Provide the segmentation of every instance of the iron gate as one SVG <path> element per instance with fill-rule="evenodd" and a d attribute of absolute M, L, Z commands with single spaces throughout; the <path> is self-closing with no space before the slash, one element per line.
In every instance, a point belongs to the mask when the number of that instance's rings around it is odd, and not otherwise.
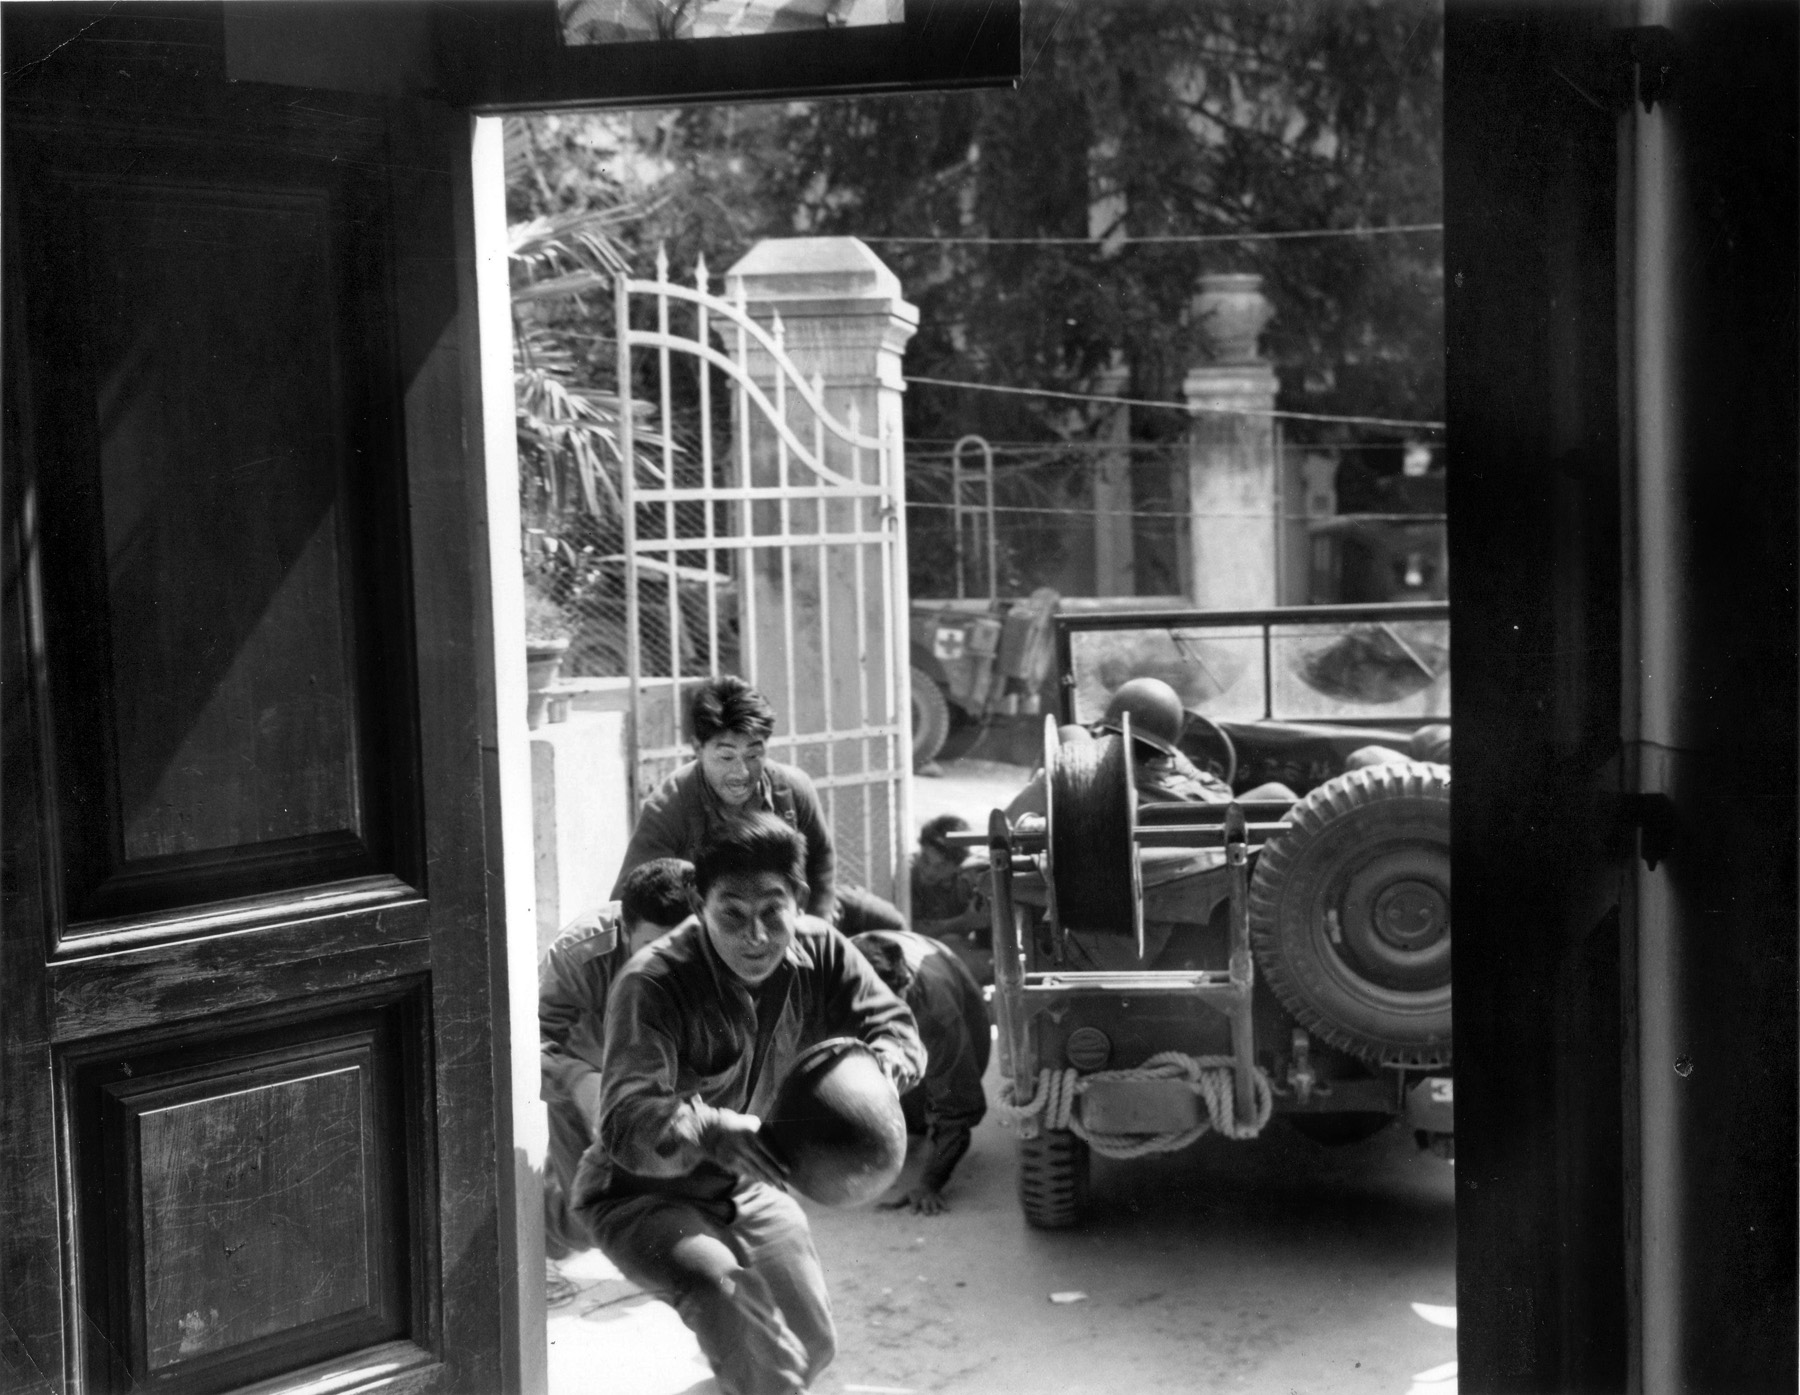
<path fill-rule="evenodd" d="M 684 692 L 703 677 L 736 671 L 765 694 L 778 712 L 770 757 L 805 769 L 819 788 L 836 841 L 839 879 L 906 904 L 903 862 L 910 823 L 910 710 L 902 442 L 897 426 L 886 438 L 864 433 L 854 400 L 840 418 L 831 411 L 820 379 L 806 380 L 784 347 L 781 320 L 759 326 L 743 301 L 711 295 L 703 261 L 690 287 L 669 281 L 666 258 L 658 256 L 655 281 L 618 277 L 614 285 L 620 385 L 632 384 L 633 410 L 620 412 L 623 495 L 627 670 L 630 685 L 632 808 L 692 752 L 683 731 Z M 715 399 L 729 399 L 729 420 L 715 421 Z"/>

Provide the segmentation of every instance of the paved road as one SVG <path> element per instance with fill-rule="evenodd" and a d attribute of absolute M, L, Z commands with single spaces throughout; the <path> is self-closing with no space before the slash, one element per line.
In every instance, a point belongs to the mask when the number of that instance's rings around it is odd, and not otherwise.
<path fill-rule="evenodd" d="M 915 823 L 921 826 L 931 818 L 943 813 L 960 813 L 976 831 L 985 831 L 990 811 L 996 807 L 1004 807 L 1030 777 L 1030 769 L 995 761 L 966 759 L 941 763 L 937 775 L 916 777 L 913 786 L 913 814 Z"/>
<path fill-rule="evenodd" d="M 931 1219 L 878 1210 L 836 1212 L 810 1207 L 840 1329 L 840 1357 L 817 1387 L 819 1395 L 943 1392 L 947 1395 L 1124 1395 L 1139 1392 L 1342 1392 L 1347 1395 L 1452 1395 L 1454 1244 L 1450 1165 L 1419 1151 L 1399 1128 L 1355 1146 L 1326 1150 L 1277 1127 L 1250 1144 L 1206 1137 L 1183 1153 L 1129 1163 L 1095 1160 L 1093 1218 L 1079 1231 L 1046 1234 L 1026 1228 L 1015 1205 L 1015 1141 L 990 1118 L 952 1183 L 950 1213 Z M 553 1395 L 671 1395 L 712 1390 L 692 1341 L 669 1309 L 632 1291 L 592 1255 L 576 1268 L 591 1279 L 578 1300 L 552 1311 Z M 1059 1305 L 1051 1294 L 1086 1295 Z"/>
<path fill-rule="evenodd" d="M 841 1355 L 817 1387 L 818 1395 L 1136 1395 L 1140 1392 L 1254 1392 L 1258 1395 L 1454 1395 L 1454 1235 L 1451 1165 L 1416 1149 L 1399 1127 L 1358 1145 L 1326 1150 L 1278 1126 L 1249 1144 L 1208 1136 L 1182 1153 L 1128 1163 L 1095 1161 L 1093 1218 L 1079 1232 L 1041 1233 L 1026 1228 L 1016 1204 L 1016 1141 L 991 1115 L 953 1181 L 949 1214 L 929 1219 L 876 1210 L 833 1212 L 810 1207 L 838 1318 Z M 582 1291 L 551 1311 L 552 1395 L 701 1395 L 714 1389 L 693 1342 L 670 1308 L 631 1289 L 595 1254 L 567 1266 Z M 1018 768 L 965 760 L 915 787 L 918 819 L 950 808 L 976 821 L 1023 780 Z M 1052 1293 L 1085 1295 L 1076 1302 L 1054 1303 Z"/>
<path fill-rule="evenodd" d="M 1079 1232 L 1030 1231 L 1017 1212 L 1013 1137 L 990 1121 L 953 1183 L 951 1213 L 928 1219 L 877 1211 L 816 1214 L 815 1234 L 833 1289 L 840 1329 L 841 1357 L 818 1388 L 827 1395 L 879 1388 L 938 1392 L 1328 1392 L 1439 1395 L 1455 1390 L 1441 1367 L 1454 1360 L 1454 1333 L 1443 1326 L 1454 1303 L 1454 1230 L 1450 1165 L 1418 1151 L 1400 1129 L 1348 1148 L 1326 1150 L 1278 1127 L 1251 1144 L 1208 1137 L 1179 1154 L 1128 1163 L 1095 1160 L 1093 1216 Z M 1059 1305 L 1051 1294 L 1085 1294 L 1084 1299 Z"/>

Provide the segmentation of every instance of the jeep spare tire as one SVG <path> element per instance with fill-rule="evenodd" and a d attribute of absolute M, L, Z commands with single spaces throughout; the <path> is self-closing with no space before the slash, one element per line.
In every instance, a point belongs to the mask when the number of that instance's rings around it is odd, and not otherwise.
<path fill-rule="evenodd" d="M 911 669 L 912 759 L 915 770 L 936 758 L 948 738 L 951 720 L 947 699 L 933 677 L 915 664 Z"/>
<path fill-rule="evenodd" d="M 1323 1041 L 1375 1064 L 1438 1068 L 1451 1060 L 1450 768 L 1423 762 L 1399 762 L 1352 771 L 1321 785 L 1292 809 L 1287 826 L 1261 850 L 1250 887 L 1250 926 L 1257 963 L 1277 998 L 1299 1022 Z"/>

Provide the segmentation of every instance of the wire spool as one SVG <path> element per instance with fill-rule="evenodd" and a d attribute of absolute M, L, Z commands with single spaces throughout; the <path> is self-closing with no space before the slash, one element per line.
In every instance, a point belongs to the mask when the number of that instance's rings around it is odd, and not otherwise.
<path fill-rule="evenodd" d="M 1052 746 L 1047 732 L 1046 767 L 1048 881 L 1052 889 L 1054 913 L 1061 930 L 1142 937 L 1135 835 L 1136 802 L 1127 714 L 1122 735 L 1102 735 L 1091 741 Z"/>

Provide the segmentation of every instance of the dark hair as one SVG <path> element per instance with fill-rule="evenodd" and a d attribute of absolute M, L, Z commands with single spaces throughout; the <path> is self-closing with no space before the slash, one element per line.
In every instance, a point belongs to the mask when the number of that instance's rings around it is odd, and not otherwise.
<path fill-rule="evenodd" d="M 638 865 L 623 879 L 620 898 L 621 916 L 627 927 L 638 923 L 669 927 L 684 921 L 692 911 L 689 898 L 694 882 L 694 869 L 692 863 L 676 858 L 657 858 Z"/>
<path fill-rule="evenodd" d="M 695 745 L 702 745 L 720 734 L 734 734 L 766 740 L 774 731 L 775 713 L 762 694 L 741 678 L 734 675 L 721 675 L 701 683 L 695 691 L 689 705 L 689 730 Z"/>
<path fill-rule="evenodd" d="M 967 831 L 970 826 L 967 820 L 958 815 L 947 813 L 933 818 L 924 825 L 919 836 L 920 846 L 933 848 L 950 857 L 960 856 L 960 850 L 952 846 L 947 840 L 950 834 Z"/>
<path fill-rule="evenodd" d="M 897 995 L 903 996 L 915 977 L 898 937 L 890 932 L 870 931 L 851 936 L 851 944 L 867 959 L 877 975 L 887 987 Z"/>
<path fill-rule="evenodd" d="M 723 877 L 775 873 L 785 878 L 798 899 L 806 889 L 805 866 L 807 846 L 804 836 L 774 815 L 760 811 L 726 821 L 699 850 L 694 862 L 694 883 L 697 894 L 703 899 L 713 885 Z"/>

